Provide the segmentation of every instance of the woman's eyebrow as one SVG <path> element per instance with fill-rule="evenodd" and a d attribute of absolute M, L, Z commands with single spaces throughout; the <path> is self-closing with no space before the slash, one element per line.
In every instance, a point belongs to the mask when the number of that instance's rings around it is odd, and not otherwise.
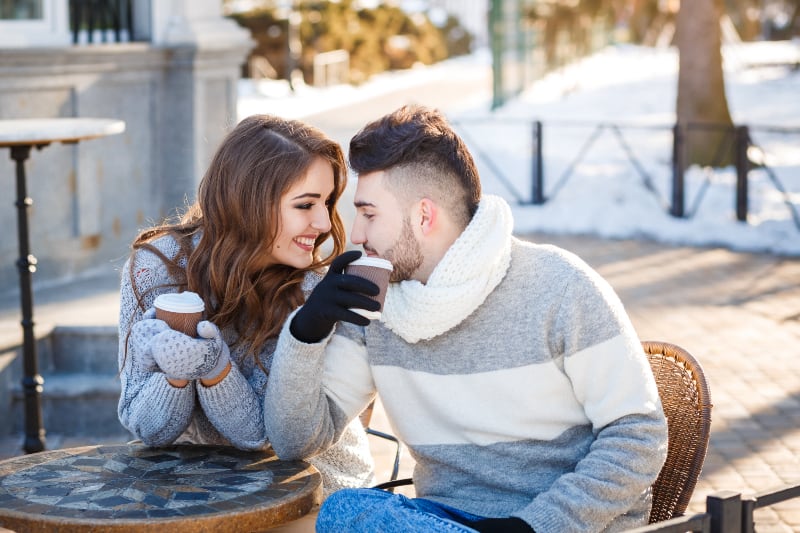
<path fill-rule="evenodd" d="M 321 194 L 315 193 L 304 193 L 302 194 L 292 198 L 292 200 L 300 199 L 309 197 L 314 198 L 321 198 Z"/>

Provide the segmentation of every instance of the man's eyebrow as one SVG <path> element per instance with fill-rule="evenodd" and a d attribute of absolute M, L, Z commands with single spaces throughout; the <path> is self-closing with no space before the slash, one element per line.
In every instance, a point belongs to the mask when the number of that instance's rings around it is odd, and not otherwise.
<path fill-rule="evenodd" d="M 369 202 L 365 201 L 354 201 L 354 205 L 356 208 L 363 207 L 376 207 L 374 203 Z"/>
<path fill-rule="evenodd" d="M 295 200 L 305 198 L 321 198 L 321 195 L 317 193 L 304 193 L 302 194 L 292 198 L 292 200 Z"/>

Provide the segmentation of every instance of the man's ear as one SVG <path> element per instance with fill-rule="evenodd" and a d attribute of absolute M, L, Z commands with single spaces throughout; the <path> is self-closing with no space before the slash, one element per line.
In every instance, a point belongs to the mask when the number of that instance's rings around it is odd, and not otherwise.
<path fill-rule="evenodd" d="M 435 202 L 434 202 L 428 198 L 424 198 L 419 201 L 418 207 L 420 219 L 419 217 L 420 230 L 423 235 L 427 235 L 435 229 L 437 225 L 438 213 L 438 207 Z"/>

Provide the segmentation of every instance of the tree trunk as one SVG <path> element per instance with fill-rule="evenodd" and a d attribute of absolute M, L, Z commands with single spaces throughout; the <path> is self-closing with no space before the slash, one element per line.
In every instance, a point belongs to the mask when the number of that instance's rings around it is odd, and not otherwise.
<path fill-rule="evenodd" d="M 679 68 L 677 102 L 677 118 L 679 126 L 683 128 L 686 150 L 684 156 L 686 167 L 694 165 L 722 167 L 733 163 L 733 125 L 727 103 L 722 66 L 720 18 L 722 11 L 722 0 L 682 0 L 677 17 L 676 28 L 676 41 L 679 53 Z"/>

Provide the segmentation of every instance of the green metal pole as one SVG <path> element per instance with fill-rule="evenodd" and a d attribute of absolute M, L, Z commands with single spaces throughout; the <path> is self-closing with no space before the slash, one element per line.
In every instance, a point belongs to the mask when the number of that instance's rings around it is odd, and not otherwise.
<path fill-rule="evenodd" d="M 514 27 L 517 58 L 518 65 L 517 66 L 518 78 L 516 87 L 514 93 L 518 94 L 524 90 L 528 82 L 526 72 L 527 57 L 526 56 L 526 47 L 523 17 L 524 19 L 523 0 L 517 0 L 515 8 Z"/>
<path fill-rule="evenodd" d="M 503 31 L 502 0 L 492 0 L 490 5 L 489 18 L 489 26 L 490 42 L 492 58 L 492 104 L 491 109 L 493 110 L 499 107 L 504 103 L 503 88 Z"/>

